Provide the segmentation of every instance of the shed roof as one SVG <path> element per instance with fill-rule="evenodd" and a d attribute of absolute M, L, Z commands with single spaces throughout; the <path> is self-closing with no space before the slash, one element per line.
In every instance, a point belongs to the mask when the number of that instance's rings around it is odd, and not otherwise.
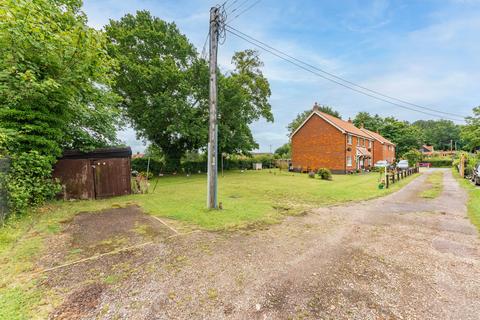
<path fill-rule="evenodd" d="M 131 147 L 113 147 L 111 148 L 98 148 L 94 150 L 89 152 L 85 152 L 78 150 L 65 150 L 61 158 L 62 159 L 94 159 L 117 158 L 123 158 L 127 157 L 130 158 L 132 154 Z"/>

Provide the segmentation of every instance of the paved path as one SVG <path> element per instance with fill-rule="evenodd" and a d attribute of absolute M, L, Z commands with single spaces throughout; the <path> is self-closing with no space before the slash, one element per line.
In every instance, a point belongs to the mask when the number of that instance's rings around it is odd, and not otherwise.
<path fill-rule="evenodd" d="M 100 302 L 85 318 L 166 319 L 480 319 L 480 240 L 477 232 L 466 217 L 466 195 L 448 170 L 444 170 L 444 191 L 435 201 L 419 198 L 419 192 L 426 187 L 425 179 L 434 170 L 430 170 L 398 192 L 383 198 L 347 205 L 318 209 L 302 217 L 290 217 L 283 223 L 264 230 L 233 234 L 198 233 L 149 247 L 134 257 L 137 262 L 142 261 L 128 279 L 103 292 Z"/>

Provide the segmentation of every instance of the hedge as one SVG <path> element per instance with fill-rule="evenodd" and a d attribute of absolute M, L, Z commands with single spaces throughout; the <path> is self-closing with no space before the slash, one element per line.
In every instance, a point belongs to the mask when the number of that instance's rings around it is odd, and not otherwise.
<path fill-rule="evenodd" d="M 263 167 L 267 168 L 274 165 L 274 161 L 273 156 L 257 156 L 249 158 L 240 157 L 224 158 L 223 161 L 223 170 L 241 170 L 252 169 L 253 163 L 257 163 L 261 162 Z M 179 171 L 185 173 L 190 173 L 207 172 L 207 164 L 206 160 L 201 160 L 199 161 L 185 161 L 181 162 L 180 169 Z M 160 173 L 171 173 L 175 170 L 171 168 L 167 168 L 163 162 L 151 158 L 149 171 L 156 175 Z M 133 170 L 140 172 L 147 172 L 148 158 L 145 157 L 141 158 L 132 159 L 131 165 Z M 220 158 L 218 165 L 220 171 L 222 168 L 222 161 Z"/>
<path fill-rule="evenodd" d="M 430 163 L 430 166 L 436 168 L 447 167 L 451 167 L 453 163 L 452 159 L 426 159 L 428 160 L 423 160 L 422 163 Z"/>

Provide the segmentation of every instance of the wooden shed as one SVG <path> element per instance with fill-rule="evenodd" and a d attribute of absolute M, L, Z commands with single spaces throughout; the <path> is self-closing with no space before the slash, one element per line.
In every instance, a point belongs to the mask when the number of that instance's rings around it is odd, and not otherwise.
<path fill-rule="evenodd" d="M 131 158 L 132 152 L 130 148 L 100 148 L 88 153 L 77 151 L 65 151 L 63 155 L 54 166 L 53 177 L 59 179 L 63 188 L 63 195 L 64 199 L 95 199 L 131 194 Z"/>

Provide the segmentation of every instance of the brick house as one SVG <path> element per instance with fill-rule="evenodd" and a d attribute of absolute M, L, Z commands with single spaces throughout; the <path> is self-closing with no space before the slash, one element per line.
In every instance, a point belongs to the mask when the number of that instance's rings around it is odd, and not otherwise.
<path fill-rule="evenodd" d="M 374 139 L 373 154 L 373 163 L 376 163 L 378 161 L 385 160 L 390 163 L 393 163 L 395 160 L 395 144 L 390 141 L 382 136 L 377 132 L 371 131 L 362 127 L 361 130 L 368 135 Z"/>
<path fill-rule="evenodd" d="M 315 170 L 322 168 L 328 168 L 334 173 L 344 173 L 351 172 L 355 170 L 368 169 L 373 165 L 375 157 L 374 152 L 374 147 L 376 140 L 381 146 L 388 141 L 389 145 L 393 145 L 387 140 L 378 142 L 380 135 L 377 138 L 358 128 L 350 121 L 345 121 L 320 111 L 318 106 L 315 102 L 312 112 L 307 118 L 291 135 L 291 154 L 292 166 L 294 170 L 304 171 Z M 388 152 L 382 153 L 380 157 L 384 157 L 389 156 L 392 151 L 387 148 Z M 393 155 L 396 149 L 393 146 Z"/>

